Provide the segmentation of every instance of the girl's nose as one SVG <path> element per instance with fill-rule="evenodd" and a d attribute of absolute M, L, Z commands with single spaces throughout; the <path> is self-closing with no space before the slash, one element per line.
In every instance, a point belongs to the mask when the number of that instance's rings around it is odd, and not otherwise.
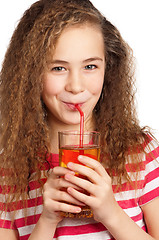
<path fill-rule="evenodd" d="M 66 85 L 65 89 L 66 87 L 66 91 L 70 92 L 74 94 L 78 94 L 80 92 L 84 91 L 84 89 L 83 80 L 81 75 L 80 72 L 76 71 L 70 71 L 67 81 Z"/>

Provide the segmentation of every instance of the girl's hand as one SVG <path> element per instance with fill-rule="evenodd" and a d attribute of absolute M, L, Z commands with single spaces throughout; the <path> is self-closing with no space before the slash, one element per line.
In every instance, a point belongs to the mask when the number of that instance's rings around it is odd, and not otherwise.
<path fill-rule="evenodd" d="M 82 210 L 79 206 L 83 206 L 85 204 L 83 204 L 79 201 L 76 199 L 65 190 L 68 188 L 72 188 L 77 190 L 81 189 L 74 184 L 69 182 L 62 177 L 60 177 L 67 174 L 72 175 L 72 176 L 76 174 L 74 172 L 62 167 L 55 167 L 50 174 L 50 175 L 47 181 L 44 185 L 43 192 L 43 211 L 41 217 L 46 219 L 50 221 L 54 224 L 58 224 L 62 219 L 63 218 L 60 214 L 61 211 L 65 212 L 78 213 Z M 74 206 L 72 205 L 70 204 L 74 204 Z"/>
<path fill-rule="evenodd" d="M 90 195 L 86 195 L 86 194 L 80 192 L 72 187 L 69 187 L 67 190 L 70 195 L 75 198 L 79 201 L 82 202 L 87 205 L 90 206 L 93 212 L 95 220 L 106 223 L 109 221 L 110 222 L 112 217 L 116 214 L 119 207 L 114 197 L 114 196 L 111 183 L 111 179 L 102 165 L 97 161 L 88 157 L 84 156 L 79 156 L 79 161 L 85 165 L 87 166 L 84 166 L 79 164 L 71 163 L 73 162 L 68 163 L 68 168 L 73 171 L 81 174 L 87 177 L 89 179 L 87 180 L 83 179 L 69 173 L 65 174 L 65 179 L 71 183 L 76 185 L 90 193 Z"/>

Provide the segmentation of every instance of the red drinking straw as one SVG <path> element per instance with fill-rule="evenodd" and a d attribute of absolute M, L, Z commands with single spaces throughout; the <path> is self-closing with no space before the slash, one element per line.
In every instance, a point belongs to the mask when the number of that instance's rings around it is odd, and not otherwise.
<path fill-rule="evenodd" d="M 75 108 L 79 111 L 80 115 L 80 147 L 83 147 L 83 141 L 84 127 L 84 114 L 82 110 L 81 109 L 77 103 L 75 106 Z"/>

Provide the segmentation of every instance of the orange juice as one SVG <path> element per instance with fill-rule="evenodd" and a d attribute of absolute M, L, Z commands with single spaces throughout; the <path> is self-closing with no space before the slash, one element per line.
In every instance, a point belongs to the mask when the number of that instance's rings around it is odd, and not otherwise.
<path fill-rule="evenodd" d="M 88 157 L 92 158 L 98 161 L 100 161 L 100 150 L 99 146 L 93 145 L 87 145 L 82 148 L 74 146 L 66 146 L 64 147 L 59 149 L 59 160 L 60 166 L 68 168 L 67 167 L 68 162 L 73 162 L 78 164 L 82 164 L 78 161 L 78 156 L 80 155 L 84 155 Z M 60 213 L 65 217 L 77 218 L 84 217 L 92 217 L 93 215 L 91 210 L 88 206 L 84 206 L 83 208 L 82 206 L 82 211 L 79 213 Z M 84 178 L 84 177 L 77 173 L 75 174 L 79 177 Z M 88 194 L 87 192 L 86 194 Z"/>
<path fill-rule="evenodd" d="M 80 155 L 84 155 L 88 157 L 92 158 L 98 161 L 99 161 L 100 155 L 100 148 L 98 146 L 88 145 L 82 148 L 74 146 L 66 146 L 62 148 L 59 149 L 59 160 L 60 166 L 65 167 L 67 167 L 68 162 L 72 162 L 76 163 L 81 164 L 78 160 L 78 156 Z"/>

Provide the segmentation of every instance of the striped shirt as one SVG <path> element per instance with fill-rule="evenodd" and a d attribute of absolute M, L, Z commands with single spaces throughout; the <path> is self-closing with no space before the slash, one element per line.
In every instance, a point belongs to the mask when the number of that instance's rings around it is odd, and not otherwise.
<path fill-rule="evenodd" d="M 131 184 L 125 181 L 123 181 L 120 189 L 116 188 L 115 180 L 114 178 L 113 189 L 116 200 L 120 206 L 132 220 L 136 222 L 137 225 L 145 231 L 146 231 L 146 228 L 141 207 L 143 205 L 151 201 L 159 196 L 159 147 L 156 142 L 151 138 L 149 143 L 145 145 L 145 150 L 147 154 L 141 152 L 142 162 L 140 168 L 140 172 L 137 176 L 137 182 L 135 180 L 135 167 L 133 167 L 133 163 L 126 164 L 126 169 L 134 184 Z M 30 181 L 30 194 L 28 199 L 27 214 L 27 219 L 25 219 L 24 214 L 24 210 L 22 207 L 20 201 L 19 203 L 16 216 L 13 224 L 11 224 L 11 212 L 3 213 L 0 220 L 0 228 L 10 228 L 18 230 L 20 240 L 27 240 L 36 224 L 42 212 L 43 208 L 43 200 L 39 190 L 39 185 L 34 181 Z M 100 222 L 96 222 L 93 218 L 83 219 L 73 219 L 65 218 L 58 224 L 53 240 L 88 240 L 110 240 L 114 239 L 105 227 Z M 58 154 L 51 154 L 48 159 L 52 168 L 58 165 Z M 36 197 L 36 189 L 38 193 L 37 200 Z M 4 197 L 0 194 L 0 200 Z M 139 188 L 135 189 L 136 183 Z M 2 202 L 0 202 L 0 206 L 2 206 Z M 45 181 L 47 179 L 42 179 Z"/>

